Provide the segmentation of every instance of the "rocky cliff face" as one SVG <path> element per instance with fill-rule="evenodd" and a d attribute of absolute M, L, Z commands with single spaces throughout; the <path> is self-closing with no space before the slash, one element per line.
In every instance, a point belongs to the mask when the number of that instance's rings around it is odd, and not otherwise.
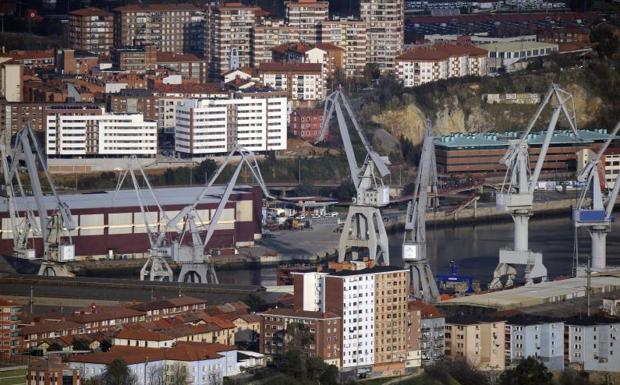
<path fill-rule="evenodd" d="M 382 109 L 380 113 L 370 116 L 371 121 L 388 131 L 391 135 L 397 138 L 403 136 L 409 139 L 415 144 L 421 143 L 423 136 L 426 119 L 430 117 L 434 124 L 436 134 L 443 135 L 455 132 L 496 131 L 500 132 L 505 131 L 523 130 L 536 109 L 537 105 L 489 104 L 482 100 L 482 94 L 478 83 L 449 87 L 447 92 L 442 95 L 421 95 L 428 98 L 424 103 L 433 107 L 423 110 L 417 102 L 410 102 L 393 109 L 388 108 Z M 578 126 L 592 128 L 593 122 L 597 121 L 602 110 L 603 100 L 589 92 L 585 87 L 575 83 L 562 85 L 562 88 L 573 94 Z M 543 125 L 549 120 L 544 115 L 540 121 Z M 421 100 L 420 95 L 416 95 L 416 100 Z M 560 126 L 567 126 L 561 120 Z M 517 91 L 506 90 L 506 92 L 521 92 Z"/>

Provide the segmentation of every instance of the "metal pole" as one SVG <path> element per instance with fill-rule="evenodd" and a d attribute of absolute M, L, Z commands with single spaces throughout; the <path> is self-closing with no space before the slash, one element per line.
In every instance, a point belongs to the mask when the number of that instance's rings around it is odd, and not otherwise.
<path fill-rule="evenodd" d="M 591 315 L 591 295 L 590 291 L 591 287 L 591 257 L 588 258 L 587 271 L 587 285 L 586 290 L 587 290 L 586 294 L 587 298 L 587 313 L 588 319 Z"/>

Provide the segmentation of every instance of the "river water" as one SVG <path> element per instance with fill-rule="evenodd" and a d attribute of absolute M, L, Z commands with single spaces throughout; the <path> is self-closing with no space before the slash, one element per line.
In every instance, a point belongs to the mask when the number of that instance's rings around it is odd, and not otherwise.
<path fill-rule="evenodd" d="M 470 275 L 484 283 L 489 282 L 498 260 L 498 254 L 500 247 L 512 247 L 512 222 L 503 222 L 449 227 L 434 227 L 431 223 L 427 230 L 428 250 L 434 273 L 449 274 L 452 259 L 459 264 L 461 274 Z M 531 218 L 529 230 L 531 250 L 541 252 L 550 277 L 571 274 L 574 255 L 574 230 L 571 219 L 567 216 L 552 218 Z M 276 267 L 272 268 L 221 270 L 217 273 L 221 282 L 266 285 L 276 285 Z M 607 264 L 612 265 L 620 265 L 620 225 L 614 224 L 607 238 Z M 400 246 L 402 242 L 403 233 L 396 233 L 389 236 L 391 265 L 402 265 Z M 580 229 L 578 239 L 580 263 L 585 265 L 590 249 L 590 238 L 586 229 Z"/>

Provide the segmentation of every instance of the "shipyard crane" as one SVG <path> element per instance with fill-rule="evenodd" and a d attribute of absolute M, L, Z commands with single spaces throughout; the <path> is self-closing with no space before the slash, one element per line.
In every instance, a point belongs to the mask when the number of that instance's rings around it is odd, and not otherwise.
<path fill-rule="evenodd" d="M 614 186 L 607 198 L 606 203 L 603 196 L 601 186 L 601 182 L 599 166 L 605 152 L 620 130 L 620 120 L 613 130 L 608 139 L 593 158 L 591 158 L 584 168 L 579 172 L 577 177 L 578 181 L 586 183 L 586 188 L 582 191 L 577 207 L 573 212 L 573 221 L 576 228 L 583 227 L 588 228 L 591 238 L 591 269 L 598 272 L 606 270 L 606 238 L 611 229 L 611 224 L 614 220 L 612 214 L 618 194 L 620 190 L 620 182 L 617 175 Z M 590 195 L 589 205 L 588 202 L 588 195 Z"/>
<path fill-rule="evenodd" d="M 158 201 L 156 196 L 144 170 L 134 155 L 130 159 L 126 168 L 121 174 L 118 181 L 113 199 L 115 199 L 125 180 L 128 174 L 130 177 L 134 188 L 150 246 L 147 259 L 140 272 L 140 280 L 161 281 L 173 282 L 173 272 L 167 260 L 173 258 L 173 245 L 166 237 L 169 232 L 177 232 L 176 224 L 168 217 Z M 135 170 L 139 170 L 141 176 L 153 202 L 157 208 L 157 212 L 150 213 L 145 203 L 144 193 L 140 185 Z M 149 216 L 151 220 L 156 223 L 150 223 Z"/>
<path fill-rule="evenodd" d="M 253 177 L 261 188 L 264 195 L 267 199 L 275 199 L 269 192 L 264 181 L 255 156 L 253 152 L 241 147 L 236 147 L 228 155 L 195 199 L 193 204 L 185 207 L 172 221 L 184 219 L 184 226 L 179 242 L 179 251 L 175 255 L 175 261 L 181 265 L 181 269 L 178 280 L 180 282 L 192 282 L 217 284 L 219 282 L 209 253 L 204 252 L 221 218 L 244 164 L 247 165 Z M 208 195 L 218 177 L 234 158 L 239 155 L 240 160 L 225 188 L 218 205 L 206 228 L 206 232 L 203 239 L 200 235 L 202 229 L 197 222 L 207 223 L 206 219 L 200 218 L 196 209 L 199 202 Z M 189 234 L 191 241 L 191 246 L 183 246 L 184 235 Z"/>
<path fill-rule="evenodd" d="M 67 267 L 65 263 L 75 259 L 75 252 L 70 233 L 76 228 L 69 208 L 57 193 L 55 186 L 48 171 L 46 162 L 35 135 L 29 123 L 26 123 L 25 127 L 16 134 L 12 148 L 5 144 L 0 147 L 2 160 L 1 160 L 4 177 L 4 191 L 7 202 L 12 230 L 14 248 L 13 253 L 17 258 L 36 259 L 36 253 L 34 248 L 29 247 L 28 240 L 34 236 L 41 236 L 43 245 L 43 255 L 38 274 L 52 276 L 74 276 Z M 39 176 L 39 167 L 43 173 L 45 177 L 55 203 L 50 216 Z M 28 196 L 19 173 L 23 170 L 27 173 L 32 196 Z M 18 207 L 18 197 L 23 204 L 23 208 Z M 24 218 L 19 217 L 20 210 L 24 213 Z M 35 207 L 30 207 L 33 202 Z"/>
<path fill-rule="evenodd" d="M 376 263 L 386 265 L 390 264 L 387 235 L 379 208 L 385 206 L 389 203 L 389 187 L 384 184 L 383 180 L 390 172 L 384 159 L 372 149 L 361 128 L 343 91 L 340 87 L 326 98 L 320 135 L 317 142 L 324 140 L 332 117 L 335 112 L 343 144 L 356 194 L 349 208 L 347 216 L 339 242 L 338 253 L 339 263 L 348 260 L 359 260 L 363 258 L 362 253 L 367 250 L 368 258 Z M 353 148 L 349 131 L 345 117 L 343 107 L 346 111 L 351 122 L 365 149 L 365 158 L 363 164 L 359 167 Z"/>
<path fill-rule="evenodd" d="M 528 225 L 529 219 L 532 214 L 533 197 L 552 138 L 561 113 L 565 116 L 575 137 L 578 138 L 578 133 L 575 115 L 574 102 L 571 94 L 552 84 L 527 126 L 525 131 L 520 139 L 511 140 L 509 148 L 507 152 L 500 161 L 507 169 L 502 186 L 496 197 L 496 206 L 499 211 L 509 211 L 514 221 L 514 249 L 500 249 L 499 256 L 499 262 L 494 272 L 493 279 L 489 287 L 495 289 L 512 286 L 517 273 L 516 266 L 524 266 L 526 285 L 533 284 L 535 280 L 546 280 L 547 270 L 543 263 L 542 253 L 530 251 L 528 244 Z M 548 124 L 543 142 L 533 172 L 530 169 L 528 138 L 532 129 L 538 120 L 546 106 L 550 103 L 555 96 L 556 103 L 552 110 L 551 118 Z M 506 283 L 501 282 L 505 277 Z"/>
<path fill-rule="evenodd" d="M 429 201 L 428 198 L 429 192 L 437 194 L 437 176 L 432 127 L 430 119 L 427 124 L 420 161 L 418 167 L 414 192 L 412 200 L 408 203 L 405 224 L 404 238 L 402 246 L 402 255 L 404 263 L 404 267 L 410 271 L 410 286 L 412 295 L 426 302 L 437 302 L 439 298 L 439 292 L 428 260 L 426 240 L 426 214 Z"/>

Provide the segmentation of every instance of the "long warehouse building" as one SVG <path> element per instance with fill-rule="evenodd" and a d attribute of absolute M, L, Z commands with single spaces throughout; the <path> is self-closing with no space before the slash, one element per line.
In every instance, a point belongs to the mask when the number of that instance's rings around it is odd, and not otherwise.
<path fill-rule="evenodd" d="M 61 195 L 61 198 L 70 208 L 76 228 L 71 234 L 72 241 L 75 246 L 76 259 L 123 258 L 135 258 L 144 257 L 150 247 L 143 215 L 134 190 L 122 190 L 117 193 L 110 191 L 91 193 Z M 261 235 L 262 193 L 258 187 L 240 186 L 233 191 L 207 247 L 238 247 L 250 245 Z M 190 187 L 158 188 L 152 190 L 169 220 L 173 218 L 181 209 L 194 201 L 203 187 Z M 209 223 L 220 201 L 225 186 L 215 186 L 211 192 L 198 203 L 197 208 L 198 218 L 196 223 L 205 225 Z M 13 249 L 12 228 L 6 200 L 0 202 L 1 229 L 0 246 L 3 255 L 10 255 Z M 150 192 L 143 190 L 140 197 L 144 203 L 147 218 L 152 229 L 159 223 L 167 222 L 158 214 L 158 208 Z M 34 198 L 17 198 L 16 205 L 22 219 L 24 210 L 36 208 Z M 36 251 L 36 256 L 41 258 L 43 249 L 41 237 L 34 237 L 32 242 Z M 49 211 L 55 207 L 54 196 L 44 196 L 44 202 Z M 168 239 L 173 239 L 170 233 Z"/>

